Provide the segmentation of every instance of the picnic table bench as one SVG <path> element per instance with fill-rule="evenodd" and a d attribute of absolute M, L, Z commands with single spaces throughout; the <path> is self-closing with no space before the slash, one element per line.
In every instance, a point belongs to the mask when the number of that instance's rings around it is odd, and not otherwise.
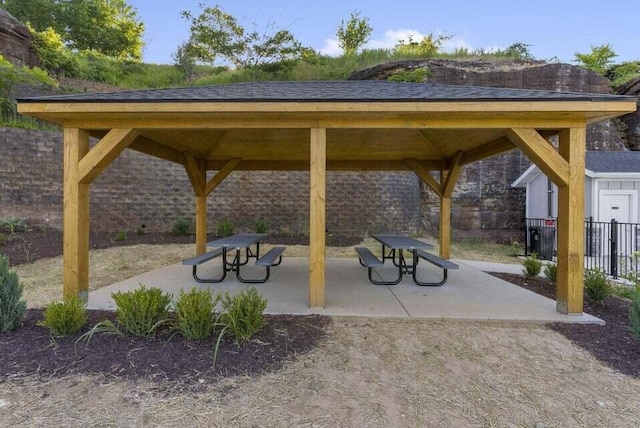
<path fill-rule="evenodd" d="M 238 280 L 244 283 L 264 283 L 270 278 L 270 267 L 279 265 L 282 261 L 282 254 L 286 248 L 281 246 L 274 247 L 260 257 L 260 242 L 268 234 L 237 234 L 228 237 L 224 237 L 207 243 L 208 246 L 219 247 L 211 251 L 183 260 L 183 264 L 193 266 L 192 274 L 195 280 L 202 283 L 217 283 L 221 282 L 225 279 L 227 272 L 235 272 Z M 218 257 L 222 255 L 222 274 L 216 278 L 200 278 L 197 274 L 197 267 L 201 264 Z M 250 258 L 256 258 L 255 266 L 266 268 L 264 277 L 255 279 L 248 279 L 243 277 L 240 273 L 241 267 L 247 264 Z M 227 252 L 235 250 L 235 256 L 228 262 Z M 244 261 L 241 254 L 241 249 L 245 249 Z M 250 248 L 255 245 L 255 252 Z"/>
<path fill-rule="evenodd" d="M 448 275 L 448 269 L 457 269 L 460 267 L 458 265 L 448 260 L 444 259 L 420 249 L 415 249 L 414 254 L 415 261 L 414 263 L 415 267 L 413 271 L 413 279 L 416 284 L 422 286 L 440 286 L 446 283 Z M 443 269 L 443 279 L 439 282 L 435 283 L 425 282 L 418 280 L 417 275 L 417 267 L 419 259 L 423 259 L 428 262 L 433 264 Z"/>
<path fill-rule="evenodd" d="M 223 269 L 223 275 L 219 278 L 205 279 L 198 277 L 197 272 L 197 267 L 201 264 L 218 257 L 226 253 L 229 249 L 228 247 L 221 247 L 211 251 L 183 260 L 183 265 L 191 265 L 193 278 L 198 282 L 205 283 L 216 283 L 220 282 L 225 279 L 226 273 L 226 269 Z"/>
<path fill-rule="evenodd" d="M 402 279 L 403 275 L 407 274 L 411 274 L 414 282 L 418 285 L 423 286 L 440 286 L 447 282 L 448 269 L 458 269 L 458 265 L 428 252 L 424 250 L 434 248 L 430 244 L 408 237 L 384 234 L 386 235 L 373 235 L 374 238 L 382 244 L 382 259 L 378 258 L 367 247 L 356 247 L 360 264 L 368 269 L 368 276 L 371 283 L 378 285 L 397 285 Z M 417 276 L 417 269 L 420 258 L 439 267 L 445 272 L 442 281 L 434 283 L 420 281 Z M 390 280 L 376 280 L 373 276 L 374 269 L 378 269 L 384 267 L 386 259 L 391 259 L 394 266 L 398 268 L 398 274 L 397 278 Z M 408 260 L 404 256 L 404 251 L 412 252 L 412 257 Z"/>

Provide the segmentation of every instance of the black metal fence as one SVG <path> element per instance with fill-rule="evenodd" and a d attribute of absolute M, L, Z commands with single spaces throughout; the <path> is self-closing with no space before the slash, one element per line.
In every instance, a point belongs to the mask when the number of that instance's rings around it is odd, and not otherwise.
<path fill-rule="evenodd" d="M 633 272 L 638 273 L 640 269 L 640 223 L 621 223 L 614 220 L 610 222 L 595 222 L 591 216 L 585 220 L 585 268 L 590 269 L 600 268 L 607 274 L 616 278 L 627 273 Z M 555 260 L 557 247 L 557 236 L 556 231 L 557 223 L 555 218 L 527 218 L 525 236 L 525 255 L 529 256 L 534 252 L 538 254 L 539 258 L 546 260 Z"/>

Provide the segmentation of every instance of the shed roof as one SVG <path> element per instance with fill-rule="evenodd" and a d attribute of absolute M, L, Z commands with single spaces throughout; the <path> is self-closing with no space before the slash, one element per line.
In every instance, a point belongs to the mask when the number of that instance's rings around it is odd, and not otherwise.
<path fill-rule="evenodd" d="M 586 169 L 595 173 L 640 173 L 640 151 L 617 151 L 613 152 L 597 151 L 587 151 L 585 161 Z"/>
<path fill-rule="evenodd" d="M 454 102 L 469 101 L 614 101 L 634 98 L 615 95 L 535 90 L 448 85 L 425 83 L 421 84 L 401 82 L 377 81 L 274 81 L 270 82 L 251 82 L 222 85 L 98 93 L 91 93 L 25 98 L 19 99 L 20 103 L 39 102 L 107 102 L 229 102 L 337 102 L 351 102 L 376 101 L 380 102 L 433 101 L 450 101 Z"/>
<path fill-rule="evenodd" d="M 617 176 L 622 178 L 636 175 L 640 178 L 640 151 L 587 151 L 585 155 L 585 174 L 590 177 L 607 177 L 611 178 Z M 534 163 L 512 183 L 512 187 L 523 187 L 535 179 L 541 172 L 539 168 Z"/>

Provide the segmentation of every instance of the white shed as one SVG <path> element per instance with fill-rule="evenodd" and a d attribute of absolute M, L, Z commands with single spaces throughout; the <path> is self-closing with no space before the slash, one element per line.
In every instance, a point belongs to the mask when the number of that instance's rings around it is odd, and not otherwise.
<path fill-rule="evenodd" d="M 623 270 L 627 270 L 631 262 L 635 271 L 634 253 L 640 249 L 640 227 L 639 223 L 640 203 L 640 151 L 621 151 L 617 152 L 587 151 L 585 162 L 585 254 L 588 258 L 584 262 L 591 267 L 600 267 L 613 276 L 617 276 L 620 265 L 623 264 Z M 533 164 L 513 183 L 512 187 L 526 188 L 527 254 L 535 251 L 544 259 L 553 259 L 556 247 L 557 187 Z"/>

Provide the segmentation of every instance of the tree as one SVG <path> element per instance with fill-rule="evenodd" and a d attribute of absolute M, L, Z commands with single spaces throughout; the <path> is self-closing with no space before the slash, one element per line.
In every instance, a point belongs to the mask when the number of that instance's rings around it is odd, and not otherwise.
<path fill-rule="evenodd" d="M 235 17 L 225 12 L 218 5 L 212 8 L 201 5 L 202 10 L 199 16 L 195 16 L 189 11 L 182 12 L 183 18 L 190 22 L 190 37 L 189 42 L 193 47 L 193 54 L 199 61 L 212 63 L 219 57 L 225 58 L 238 68 L 249 68 L 291 60 L 299 59 L 303 52 L 302 46 L 288 30 L 279 30 L 272 34 L 261 34 L 256 30 L 248 31 L 241 25 Z"/>
<path fill-rule="evenodd" d="M 36 67 L 32 68 L 25 66 L 15 66 L 0 54 L 0 114 L 5 115 L 15 112 L 15 100 L 13 99 L 15 87 L 20 84 L 53 86 L 57 86 L 57 82 L 51 79 L 44 70 Z"/>
<path fill-rule="evenodd" d="M 584 67 L 601 75 L 605 75 L 609 66 L 612 62 L 612 58 L 616 57 L 617 55 L 613 50 L 610 44 L 605 44 L 597 46 L 591 46 L 591 52 L 586 54 L 580 53 L 575 53 L 575 61 L 582 63 Z"/>
<path fill-rule="evenodd" d="M 27 25 L 33 37 L 32 44 L 37 56 L 41 63 L 44 69 L 52 73 L 58 78 L 62 75 L 71 76 L 76 72 L 77 63 L 73 52 L 65 45 L 61 35 L 59 34 L 51 27 L 39 32 L 32 28 L 28 22 Z"/>
<path fill-rule="evenodd" d="M 42 31 L 49 27 L 53 26 L 60 10 L 60 4 L 59 0 L 0 0 L 0 5 L 9 13 L 17 19 L 23 22 L 27 22 L 38 31 Z"/>
<path fill-rule="evenodd" d="M 140 60 L 142 55 L 144 24 L 139 21 L 136 10 L 127 4 L 125 0 L 3 0 L 6 10 L 20 20 L 28 22 L 38 33 L 50 28 L 63 37 L 64 43 L 71 48 L 79 51 L 88 50 L 93 50 L 107 56 L 123 59 Z"/>
<path fill-rule="evenodd" d="M 343 50 L 346 55 L 351 55 L 356 53 L 358 49 L 368 41 L 373 29 L 368 23 L 369 19 L 365 17 L 360 19 L 360 12 L 352 12 L 349 21 L 345 24 L 344 19 L 341 24 L 341 25 L 338 29 L 336 35 L 339 41 L 339 45 Z"/>
<path fill-rule="evenodd" d="M 180 45 L 172 56 L 175 65 L 178 69 L 182 71 L 187 81 L 195 75 L 195 69 L 196 65 L 195 62 L 194 49 L 191 43 L 187 42 Z"/>
<path fill-rule="evenodd" d="M 429 35 L 424 36 L 420 42 L 414 41 L 410 35 L 407 41 L 401 39 L 395 47 L 395 52 L 402 55 L 406 55 L 426 57 L 432 56 L 438 53 L 446 41 L 451 39 L 454 35 L 442 35 L 444 34 L 435 35 L 432 33 L 427 34 Z"/>

